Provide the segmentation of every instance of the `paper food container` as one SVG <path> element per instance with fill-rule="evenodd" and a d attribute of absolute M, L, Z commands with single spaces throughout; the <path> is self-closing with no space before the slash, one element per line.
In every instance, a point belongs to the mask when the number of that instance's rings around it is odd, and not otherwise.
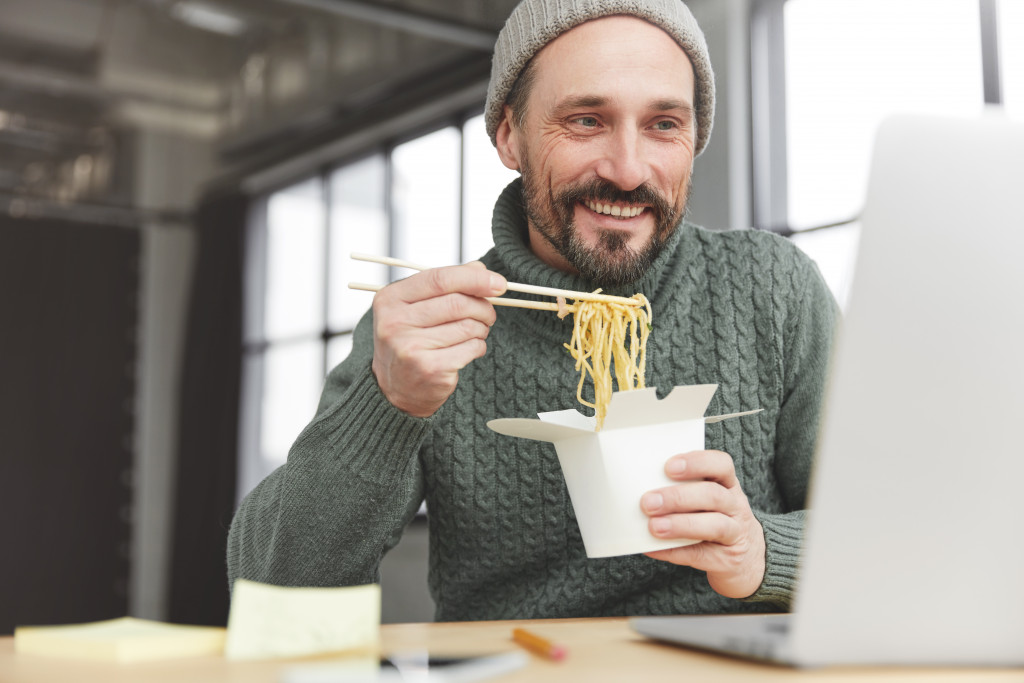
<path fill-rule="evenodd" d="M 595 558 L 641 553 L 689 545 L 697 541 L 684 539 L 660 539 L 649 533 L 648 518 L 641 510 L 640 499 L 645 492 L 677 483 L 664 474 L 665 464 L 672 455 L 705 448 L 705 424 L 759 412 L 759 410 L 709 417 L 703 416 L 718 385 L 676 386 L 664 399 L 658 401 L 655 388 L 613 393 L 602 431 L 595 432 L 595 418 L 586 416 L 574 409 L 540 413 L 538 419 L 516 418 L 495 419 L 488 422 L 490 429 L 504 435 L 550 442 L 555 446 L 588 557 Z"/>

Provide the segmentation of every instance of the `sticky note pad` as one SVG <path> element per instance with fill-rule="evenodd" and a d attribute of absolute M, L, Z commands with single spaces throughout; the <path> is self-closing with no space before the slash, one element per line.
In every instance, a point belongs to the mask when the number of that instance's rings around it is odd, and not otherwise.
<path fill-rule="evenodd" d="M 73 659 L 121 662 L 140 662 L 206 655 L 219 655 L 224 651 L 225 629 L 220 627 L 178 625 L 129 617 L 87 623 L 47 626 L 20 626 L 15 629 L 14 643 L 16 652 Z"/>
<path fill-rule="evenodd" d="M 375 652 L 379 647 L 380 621 L 380 588 L 377 584 L 349 587 L 319 588 L 273 586 L 238 578 L 234 584 L 224 656 L 233 660 L 291 657 L 343 652 Z"/>

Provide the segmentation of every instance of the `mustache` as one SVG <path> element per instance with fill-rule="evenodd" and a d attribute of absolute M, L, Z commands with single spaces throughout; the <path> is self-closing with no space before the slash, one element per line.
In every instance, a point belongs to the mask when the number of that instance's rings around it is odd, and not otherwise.
<path fill-rule="evenodd" d="M 584 203 L 589 200 L 597 200 L 609 203 L 620 203 L 649 206 L 660 216 L 667 216 L 672 210 L 672 206 L 652 187 L 646 183 L 631 190 L 622 190 L 610 182 L 599 178 L 595 178 L 582 184 L 570 187 L 560 193 L 559 199 L 567 205 L 579 203 Z"/>

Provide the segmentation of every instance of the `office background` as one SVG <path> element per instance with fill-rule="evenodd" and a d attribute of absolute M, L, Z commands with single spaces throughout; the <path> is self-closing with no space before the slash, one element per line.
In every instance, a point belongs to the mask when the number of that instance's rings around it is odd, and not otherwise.
<path fill-rule="evenodd" d="M 4 519 L 0 568 L 0 634 L 19 624 L 92 620 L 125 614 L 193 623 L 223 623 L 228 608 L 223 545 L 236 501 L 286 457 L 288 445 L 312 414 L 325 372 L 346 353 L 349 334 L 372 296 L 346 289 L 350 280 L 382 282 L 404 273 L 348 261 L 350 250 L 389 254 L 437 266 L 472 259 L 489 247 L 489 211 L 499 189 L 515 175 L 500 166 L 480 122 L 493 40 L 515 0 L 0 0 L 0 513 Z M 815 258 L 841 303 L 845 297 L 874 126 L 895 110 L 974 115 L 987 104 L 1024 116 L 1024 0 L 690 0 L 708 39 L 720 93 L 712 143 L 696 164 L 690 219 L 713 229 L 755 227 L 786 234 Z M 432 608 L 426 594 L 425 521 L 419 519 L 385 561 L 384 621 L 429 620 Z"/>

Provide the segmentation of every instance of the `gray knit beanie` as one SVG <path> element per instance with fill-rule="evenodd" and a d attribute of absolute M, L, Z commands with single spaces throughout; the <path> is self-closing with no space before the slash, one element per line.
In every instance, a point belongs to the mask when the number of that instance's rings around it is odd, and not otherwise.
<path fill-rule="evenodd" d="M 495 47 L 485 110 L 486 128 L 493 144 L 508 94 L 523 68 L 535 54 L 556 37 L 572 28 L 589 20 L 611 15 L 632 15 L 643 19 L 663 29 L 678 42 L 688 56 L 694 69 L 697 128 L 695 156 L 701 153 L 709 141 L 714 113 L 715 99 L 714 77 L 704 36 L 690 10 L 679 0 L 522 0 L 513 11 L 499 34 Z"/>

